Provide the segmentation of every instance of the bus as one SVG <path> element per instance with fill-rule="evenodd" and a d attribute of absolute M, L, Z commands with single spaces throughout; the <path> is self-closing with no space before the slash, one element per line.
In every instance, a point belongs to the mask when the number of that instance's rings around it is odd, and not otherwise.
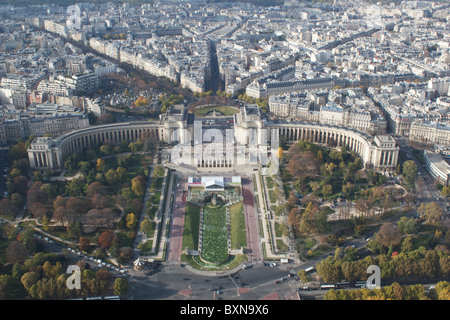
<path fill-rule="evenodd" d="M 312 267 L 309 267 L 303 270 L 306 272 L 309 272 L 314 270 L 314 266 L 310 266 Z"/>
<path fill-rule="evenodd" d="M 320 286 L 320 289 L 323 290 L 327 290 L 331 289 L 336 288 L 336 285 L 332 284 L 324 284 Z"/>

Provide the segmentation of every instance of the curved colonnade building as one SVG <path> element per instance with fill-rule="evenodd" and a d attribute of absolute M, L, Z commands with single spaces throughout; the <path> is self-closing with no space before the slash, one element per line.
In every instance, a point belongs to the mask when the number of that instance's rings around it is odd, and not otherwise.
<path fill-rule="evenodd" d="M 238 148 L 244 149 L 243 154 L 247 155 L 249 149 L 270 153 L 268 146 L 271 141 L 282 136 L 288 144 L 301 140 L 306 140 L 315 143 L 339 147 L 346 145 L 348 149 L 357 153 L 362 159 L 366 168 L 370 168 L 379 171 L 391 171 L 397 167 L 399 148 L 393 138 L 389 135 L 373 136 L 353 129 L 329 125 L 311 123 L 272 121 L 264 118 L 259 108 L 254 105 L 245 105 L 234 117 L 234 128 L 227 129 L 227 138 L 231 134 L 233 140 L 230 153 L 230 139 L 216 140 L 213 153 L 202 154 L 190 163 L 198 167 L 231 167 L 237 164 L 245 164 L 236 160 L 234 151 Z M 38 170 L 59 170 L 63 168 L 65 158 L 71 154 L 81 152 L 86 149 L 109 141 L 117 145 L 124 141 L 128 142 L 135 141 L 143 135 L 167 145 L 172 144 L 187 147 L 194 156 L 198 138 L 198 122 L 194 121 L 195 116 L 187 112 L 187 108 L 181 105 L 177 105 L 170 108 L 166 114 L 161 116 L 160 121 L 148 122 L 129 122 L 95 126 L 70 132 L 53 139 L 51 138 L 37 137 L 28 148 L 28 155 L 31 168 Z M 248 157 L 247 161 L 255 164 L 255 160 Z M 215 129 L 215 133 L 226 134 L 222 131 Z M 215 143 L 208 143 L 203 146 L 210 147 Z M 262 154 L 258 154 L 256 158 L 261 160 Z M 202 128 L 201 138 L 205 136 Z"/>

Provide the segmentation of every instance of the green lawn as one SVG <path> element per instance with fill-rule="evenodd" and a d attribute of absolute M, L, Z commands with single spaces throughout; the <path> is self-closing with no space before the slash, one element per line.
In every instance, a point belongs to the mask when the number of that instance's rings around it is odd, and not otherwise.
<path fill-rule="evenodd" d="M 208 113 L 212 113 L 215 109 L 217 115 L 221 115 L 230 116 L 235 114 L 239 111 L 231 107 L 223 106 L 208 106 L 201 108 L 197 108 L 193 113 L 197 116 L 204 116 L 208 114 Z"/>
<path fill-rule="evenodd" d="M 269 194 L 270 202 L 272 203 L 276 203 L 277 199 L 277 198 L 274 191 L 273 190 L 269 190 Z"/>
<path fill-rule="evenodd" d="M 149 199 L 151 203 L 157 206 L 160 202 L 161 192 L 155 192 Z"/>
<path fill-rule="evenodd" d="M 151 206 L 153 207 L 148 207 L 146 210 L 146 212 L 150 220 L 154 220 L 156 213 L 158 210 L 158 206 Z"/>
<path fill-rule="evenodd" d="M 150 252 L 152 250 L 153 240 L 147 240 L 144 244 L 140 244 L 138 247 L 141 253 L 148 252 Z"/>
<path fill-rule="evenodd" d="M 195 269 L 199 270 L 208 271 L 214 271 L 231 270 L 235 268 L 240 264 L 244 262 L 248 261 L 248 257 L 244 254 L 235 256 L 230 256 L 229 259 L 231 262 L 226 261 L 223 265 L 213 266 L 207 266 L 200 264 L 195 260 L 199 260 L 198 259 L 194 259 L 194 256 L 187 256 L 183 253 L 180 260 L 188 264 Z"/>
<path fill-rule="evenodd" d="M 218 263 L 226 260 L 228 256 L 227 237 L 226 208 L 225 206 L 206 205 L 204 208 L 203 219 L 204 219 L 203 228 L 202 253 L 201 255 L 203 260 L 213 263 Z"/>
<path fill-rule="evenodd" d="M 266 177 L 266 180 L 267 186 L 269 189 L 273 189 L 274 185 L 274 180 L 270 177 Z"/>
<path fill-rule="evenodd" d="M 162 177 L 158 177 L 160 178 L 153 178 L 151 183 L 151 187 L 153 187 L 157 190 L 161 190 L 163 184 L 164 178 Z"/>
<path fill-rule="evenodd" d="M 276 243 L 277 247 L 279 251 L 287 251 L 288 247 L 287 246 L 283 241 L 284 240 L 278 239 L 277 238 Z"/>
<path fill-rule="evenodd" d="M 188 202 L 185 207 L 185 216 L 183 236 L 183 251 L 187 247 L 188 249 L 193 250 L 198 250 L 199 230 L 200 207 Z"/>
<path fill-rule="evenodd" d="M 126 232 L 121 231 L 116 233 L 118 236 L 120 240 L 119 240 L 121 245 L 125 247 L 133 247 L 133 243 L 134 239 L 129 238 Z"/>
<path fill-rule="evenodd" d="M 275 224 L 275 231 L 276 237 L 282 237 L 283 235 L 283 230 L 287 228 L 287 226 L 283 224 L 281 224 L 277 222 Z"/>
<path fill-rule="evenodd" d="M 232 249 L 240 249 L 241 247 L 245 248 L 247 243 L 246 244 L 246 239 L 245 220 L 243 208 L 243 203 L 241 202 L 230 207 L 230 211 L 231 233 L 231 245 Z"/>
<path fill-rule="evenodd" d="M 301 243 L 305 244 L 305 248 L 308 250 L 309 250 L 316 245 L 317 241 L 315 239 L 306 237 L 299 237 L 298 239 L 299 243 Z"/>

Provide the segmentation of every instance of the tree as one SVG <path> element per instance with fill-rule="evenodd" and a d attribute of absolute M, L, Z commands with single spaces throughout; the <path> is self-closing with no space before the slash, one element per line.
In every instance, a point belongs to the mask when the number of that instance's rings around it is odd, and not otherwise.
<path fill-rule="evenodd" d="M 43 230 L 44 229 L 46 231 L 48 231 L 50 225 L 48 224 L 50 223 L 49 219 L 47 215 L 44 215 L 42 219 Z"/>
<path fill-rule="evenodd" d="M 112 244 L 113 242 L 117 241 L 117 235 L 112 231 L 104 231 L 98 238 L 97 240 L 98 244 L 101 248 L 109 248 Z"/>
<path fill-rule="evenodd" d="M 365 217 L 369 215 L 370 209 L 370 204 L 368 200 L 360 199 L 356 202 L 355 207 L 355 209 L 359 212 L 360 216 Z"/>
<path fill-rule="evenodd" d="M 47 202 L 47 194 L 43 191 L 41 190 L 42 184 L 43 186 L 42 182 L 37 181 L 39 182 L 34 182 L 33 184 L 28 191 L 26 196 L 27 200 L 27 206 L 30 208 L 33 203 L 38 202 L 42 204 L 43 204 Z"/>
<path fill-rule="evenodd" d="M 47 212 L 47 210 L 46 206 L 39 202 L 33 202 L 28 208 L 29 212 L 36 218 L 40 218 L 44 216 Z"/>
<path fill-rule="evenodd" d="M 414 181 L 417 175 L 418 170 L 416 165 L 414 161 L 413 160 L 409 160 L 404 162 L 403 167 L 402 173 L 405 178 L 411 185 L 414 184 Z"/>
<path fill-rule="evenodd" d="M 394 202 L 392 196 L 390 194 L 386 194 L 383 204 L 383 208 L 385 212 L 387 212 L 393 208 Z"/>
<path fill-rule="evenodd" d="M 112 149 L 110 145 L 102 145 L 100 148 L 100 153 L 101 151 L 102 155 L 107 156 L 111 154 Z"/>
<path fill-rule="evenodd" d="M 327 184 L 323 186 L 322 191 L 324 197 L 327 197 L 331 195 L 333 191 L 332 185 L 328 184 Z"/>
<path fill-rule="evenodd" d="M 127 178 L 128 174 L 126 169 L 122 167 L 118 167 L 116 170 L 116 176 L 118 183 L 124 183 Z"/>
<path fill-rule="evenodd" d="M 27 256 L 29 254 L 28 253 L 23 243 L 18 241 L 15 241 L 11 242 L 6 250 L 5 256 L 7 261 L 10 263 L 23 262 Z"/>
<path fill-rule="evenodd" d="M 141 142 L 138 138 L 138 141 L 134 142 L 130 142 L 128 146 L 133 153 L 136 152 L 140 151 L 142 150 L 144 146 L 143 142 Z"/>
<path fill-rule="evenodd" d="M 45 277 L 52 278 L 57 278 L 63 271 L 63 269 L 61 264 L 59 261 L 54 264 L 56 265 L 51 265 L 53 264 L 49 261 L 46 261 L 43 266 L 43 270 Z"/>
<path fill-rule="evenodd" d="M 309 202 L 307 207 L 303 213 L 301 217 L 300 225 L 298 230 L 302 233 L 306 233 L 313 232 L 315 229 L 315 220 L 314 220 L 316 212 L 318 211 L 318 206 L 312 202 Z"/>
<path fill-rule="evenodd" d="M 27 155 L 27 145 L 22 141 L 19 142 L 11 147 L 9 151 L 9 156 L 11 161 L 17 160 L 23 158 L 25 158 Z"/>
<path fill-rule="evenodd" d="M 155 178 L 164 176 L 165 171 L 163 167 L 161 166 L 155 166 L 153 169 L 152 177 L 153 176 Z"/>
<path fill-rule="evenodd" d="M 300 279 L 301 282 L 306 283 L 310 280 L 309 279 L 307 272 L 304 270 L 299 270 L 297 274 Z"/>
<path fill-rule="evenodd" d="M 98 172 L 103 172 L 105 169 L 105 164 L 104 160 L 99 158 L 96 163 L 96 168 Z"/>
<path fill-rule="evenodd" d="M 21 277 L 20 281 L 25 289 L 29 292 L 32 287 L 32 286 L 36 284 L 40 277 L 39 273 L 34 271 L 31 271 L 26 273 Z"/>
<path fill-rule="evenodd" d="M 340 281 L 341 277 L 341 271 L 339 267 L 332 258 L 333 257 L 329 257 L 317 263 L 316 266 L 317 273 L 324 281 L 325 282 L 334 283 Z"/>
<path fill-rule="evenodd" d="M 64 222 L 66 218 L 66 210 L 64 206 L 61 206 L 54 210 L 52 217 L 55 221 L 57 221 L 60 225 L 64 227 Z"/>
<path fill-rule="evenodd" d="M 109 169 L 108 172 L 105 173 L 105 177 L 107 184 L 113 186 L 117 184 L 118 180 L 117 174 L 115 170 L 111 169 Z"/>
<path fill-rule="evenodd" d="M 444 212 L 440 205 L 436 202 L 432 202 L 428 203 L 421 203 L 417 211 L 421 216 L 425 218 L 427 222 L 434 222 L 439 220 L 444 214 Z"/>
<path fill-rule="evenodd" d="M 10 300 L 14 299 L 14 293 L 17 289 L 17 286 L 16 281 L 11 275 L 3 274 L 5 275 L 0 275 L 0 300 Z"/>
<path fill-rule="evenodd" d="M 143 96 L 139 96 L 137 100 L 135 101 L 135 105 L 138 107 L 140 107 L 144 105 L 147 105 L 148 104 L 148 100 L 144 97 Z"/>
<path fill-rule="evenodd" d="M 67 202 L 65 207 L 67 211 L 68 210 L 72 210 L 78 214 L 84 214 L 88 211 L 89 207 L 89 201 L 86 199 L 79 199 L 75 197 L 70 197 Z"/>
<path fill-rule="evenodd" d="M 79 168 L 79 164 L 80 158 L 78 154 L 72 154 L 68 156 L 64 162 L 64 166 L 67 170 L 72 171 L 77 171 Z"/>
<path fill-rule="evenodd" d="M 140 176 L 137 176 L 131 180 L 132 187 L 131 188 L 134 193 L 139 197 L 143 195 L 145 186 L 145 180 L 143 176 L 139 175 Z"/>
<path fill-rule="evenodd" d="M 110 272 L 105 268 L 101 269 L 96 272 L 96 279 L 97 279 L 106 283 L 107 284 L 108 284 L 112 281 L 114 277 L 112 273 Z"/>
<path fill-rule="evenodd" d="M 67 228 L 67 231 L 70 237 L 75 238 L 77 238 L 81 236 L 82 232 L 82 226 L 81 222 L 73 222 L 69 224 Z"/>
<path fill-rule="evenodd" d="M 28 181 L 26 177 L 22 175 L 20 175 L 18 176 L 13 178 L 13 185 L 12 183 L 13 188 L 11 190 L 7 190 L 11 193 L 18 193 L 22 195 L 25 195 L 26 193 L 26 189 L 27 183 Z"/>
<path fill-rule="evenodd" d="M 109 203 L 106 197 L 102 195 L 98 194 L 96 194 L 91 200 L 91 208 L 103 210 L 109 206 Z"/>
<path fill-rule="evenodd" d="M 400 244 L 401 242 L 401 236 L 397 226 L 393 223 L 383 223 L 379 230 L 376 234 L 376 240 L 381 244 L 386 247 L 388 247 L 391 245 L 396 246 Z"/>
<path fill-rule="evenodd" d="M 101 195 L 105 195 L 107 191 L 107 189 L 104 185 L 97 181 L 95 181 L 88 185 L 88 186 L 86 190 L 86 194 L 88 197 L 92 197 L 97 194 Z"/>
<path fill-rule="evenodd" d="M 292 227 L 297 230 L 300 228 L 301 218 L 301 214 L 299 209 L 297 208 L 292 208 L 289 213 L 288 218 L 288 224 Z"/>
<path fill-rule="evenodd" d="M 141 232 L 145 233 L 146 234 L 150 234 L 154 231 L 153 222 L 148 219 L 144 219 L 141 223 L 140 228 Z"/>
<path fill-rule="evenodd" d="M 129 284 L 127 280 L 123 278 L 117 278 L 114 283 L 114 289 L 113 287 L 114 294 L 119 295 L 123 295 L 128 293 L 129 289 Z"/>
<path fill-rule="evenodd" d="M 398 226 L 399 231 L 405 234 L 414 234 L 416 233 L 418 229 L 418 226 L 415 218 L 401 217 L 397 224 Z"/>
<path fill-rule="evenodd" d="M 54 201 L 53 202 L 53 209 L 55 210 L 59 208 L 60 207 L 65 207 L 65 206 L 67 202 L 68 198 L 63 197 L 59 195 L 58 195 Z"/>
<path fill-rule="evenodd" d="M 72 179 L 71 181 L 67 183 L 66 188 L 66 192 L 69 196 L 74 197 L 78 196 L 82 196 L 84 192 L 83 187 L 84 187 L 84 183 L 83 179 Z"/>
<path fill-rule="evenodd" d="M 86 251 L 88 250 L 90 246 L 90 242 L 89 238 L 83 236 L 79 238 L 79 249 L 82 251 Z"/>
<path fill-rule="evenodd" d="M 401 251 L 404 252 L 408 252 L 413 250 L 413 246 L 412 237 L 408 236 L 409 237 L 404 238 L 401 245 Z"/>
<path fill-rule="evenodd" d="M 122 264 L 127 263 L 133 256 L 133 248 L 129 247 L 121 247 L 119 251 L 119 257 L 116 259 Z"/>
<path fill-rule="evenodd" d="M 134 230 L 136 226 L 137 222 L 137 217 L 133 214 L 135 213 L 129 213 L 126 217 L 126 225 L 128 229 Z"/>
<path fill-rule="evenodd" d="M 442 191 L 441 189 L 441 194 L 446 197 L 449 196 L 450 196 L 450 186 L 443 186 Z"/>

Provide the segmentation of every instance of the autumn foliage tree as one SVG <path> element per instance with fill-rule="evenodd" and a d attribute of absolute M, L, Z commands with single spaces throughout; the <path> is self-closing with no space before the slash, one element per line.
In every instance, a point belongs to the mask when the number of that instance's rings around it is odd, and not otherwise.
<path fill-rule="evenodd" d="M 85 251 L 89 249 L 90 245 L 90 242 L 89 238 L 83 236 L 79 238 L 79 248 L 81 251 Z"/>
<path fill-rule="evenodd" d="M 131 180 L 132 187 L 131 188 L 134 193 L 138 196 L 142 196 L 144 192 L 146 183 L 145 184 L 145 179 L 143 176 L 139 175 L 137 176 Z"/>
<path fill-rule="evenodd" d="M 390 246 L 391 245 L 396 246 L 400 244 L 402 239 L 400 232 L 397 225 L 393 223 L 384 223 L 380 228 L 380 229 L 376 234 L 376 240 L 381 244 L 386 247 Z"/>
<path fill-rule="evenodd" d="M 117 235 L 112 231 L 104 231 L 98 238 L 97 240 L 99 247 L 104 248 L 109 248 L 113 243 L 113 242 L 117 240 Z"/>

